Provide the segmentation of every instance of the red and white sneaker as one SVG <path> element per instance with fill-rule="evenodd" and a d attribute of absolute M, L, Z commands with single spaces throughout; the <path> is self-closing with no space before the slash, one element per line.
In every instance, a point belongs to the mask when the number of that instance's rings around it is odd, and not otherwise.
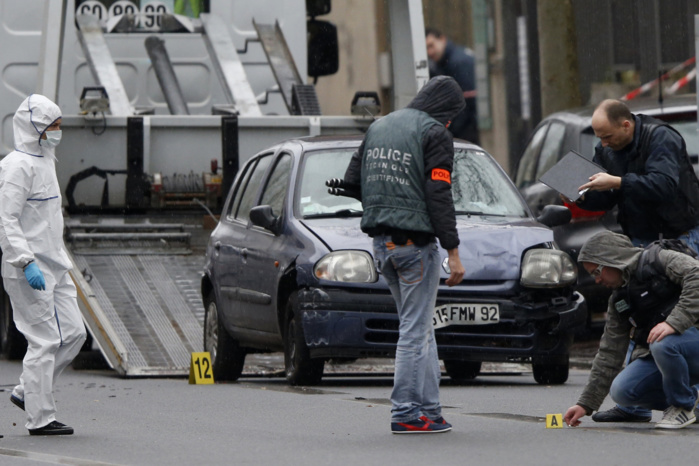
<path fill-rule="evenodd" d="M 434 433 L 441 433 L 450 431 L 452 428 L 451 424 L 447 423 L 443 418 L 438 419 L 439 423 L 431 420 L 425 416 L 422 416 L 418 419 L 407 422 L 391 422 L 391 431 L 395 434 L 411 434 Z"/>

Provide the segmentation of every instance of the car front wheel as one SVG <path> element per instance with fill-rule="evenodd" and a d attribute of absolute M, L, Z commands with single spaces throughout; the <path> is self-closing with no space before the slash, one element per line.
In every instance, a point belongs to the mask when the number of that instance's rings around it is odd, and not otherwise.
<path fill-rule="evenodd" d="M 321 382 L 325 363 L 324 359 L 311 359 L 310 352 L 306 344 L 305 337 L 301 321 L 301 317 L 296 305 L 296 296 L 295 294 L 290 297 L 286 311 L 286 320 L 284 342 L 284 356 L 286 376 L 288 382 L 292 385 L 316 385 Z"/>
<path fill-rule="evenodd" d="M 213 290 L 207 296 L 205 303 L 204 344 L 205 351 L 209 352 L 211 357 L 214 379 L 218 381 L 234 381 L 238 379 L 242 373 L 246 354 L 245 350 L 239 346 L 238 342 L 229 334 L 222 324 L 217 304 Z"/>
<path fill-rule="evenodd" d="M 480 372 L 482 363 L 480 362 L 453 360 L 444 360 L 444 363 L 447 374 L 451 379 L 454 384 L 458 385 L 466 383 L 476 378 Z"/>

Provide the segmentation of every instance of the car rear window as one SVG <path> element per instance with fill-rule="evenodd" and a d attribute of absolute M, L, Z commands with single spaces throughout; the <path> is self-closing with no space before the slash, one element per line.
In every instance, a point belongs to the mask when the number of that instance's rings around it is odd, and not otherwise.
<path fill-rule="evenodd" d="M 544 122 L 536 129 L 527 146 L 519 162 L 519 166 L 515 178 L 516 186 L 521 189 L 530 185 L 536 181 L 536 168 L 540 150 L 548 127 L 548 123 Z"/>
<path fill-rule="evenodd" d="M 699 134 L 697 131 L 697 120 L 692 121 L 676 121 L 670 122 L 671 126 L 680 133 L 685 141 L 688 153 L 690 157 L 694 156 L 693 163 L 697 163 L 696 157 L 699 152 Z"/>
<path fill-rule="evenodd" d="M 581 133 L 580 140 L 580 154 L 592 161 L 595 153 L 595 146 L 599 143 L 600 139 L 596 137 L 591 127 L 589 127 Z"/>
<path fill-rule="evenodd" d="M 541 178 L 546 172 L 556 164 L 561 154 L 565 136 L 566 127 L 562 122 L 556 121 L 552 121 L 549 126 L 541 151 L 538 163 L 536 174 L 537 179 Z"/>

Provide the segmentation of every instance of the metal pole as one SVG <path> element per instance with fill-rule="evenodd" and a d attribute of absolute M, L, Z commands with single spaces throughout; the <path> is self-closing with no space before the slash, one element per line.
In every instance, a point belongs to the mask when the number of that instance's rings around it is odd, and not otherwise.
<path fill-rule="evenodd" d="M 144 161 L 143 157 L 144 153 L 144 129 L 142 117 L 129 117 L 127 120 L 127 171 L 125 203 L 128 208 L 138 208 L 145 205 L 144 178 Z"/>
<path fill-rule="evenodd" d="M 230 104 L 235 104 L 236 108 L 242 116 L 261 116 L 262 114 L 241 61 L 238 55 L 225 23 L 220 17 L 206 13 L 200 15 L 205 32 L 203 37 L 214 68 L 220 81 L 225 95 Z"/>
<path fill-rule="evenodd" d="M 537 4 L 536 0 L 527 0 L 523 6 L 527 24 L 527 39 L 529 66 L 529 74 L 530 104 L 531 118 L 528 126 L 525 130 L 527 134 L 542 120 L 542 113 L 540 68 L 539 45 L 539 39 L 537 15 Z"/>
<path fill-rule="evenodd" d="M 36 92 L 45 96 L 56 103 L 58 102 L 58 94 L 62 57 L 62 53 L 65 27 L 66 9 L 66 0 L 46 0 L 45 4 L 42 33 L 42 37 L 39 61 L 39 71 Z"/>
<path fill-rule="evenodd" d="M 129 116 L 133 114 L 133 109 L 103 34 L 98 18 L 92 15 L 80 14 L 76 16 L 76 21 L 79 27 L 78 31 L 78 38 L 93 76 L 98 83 L 105 88 L 109 97 L 110 111 L 113 116 Z"/>
<path fill-rule="evenodd" d="M 424 22 L 421 0 L 388 0 L 392 64 L 392 74 L 394 82 L 393 90 L 394 94 L 394 109 L 404 108 L 424 85 L 429 79 L 429 74 L 425 43 Z"/>
<path fill-rule="evenodd" d="M 222 142 L 222 160 L 223 164 L 222 169 L 223 171 L 221 191 L 224 202 L 238 172 L 239 158 L 238 118 L 235 114 L 231 116 L 223 116 L 221 120 Z"/>
<path fill-rule="evenodd" d="M 637 45 L 638 57 L 638 63 L 640 74 L 641 82 L 647 82 L 656 78 L 661 65 L 660 52 L 660 27 L 657 1 L 651 1 L 634 3 L 637 13 L 638 20 L 639 40 Z"/>
<path fill-rule="evenodd" d="M 185 99 L 176 76 L 167 52 L 165 48 L 164 41 L 155 36 L 150 36 L 145 41 L 145 46 L 152 63 L 157 78 L 171 114 L 176 115 L 189 115 L 190 113 Z"/>
<path fill-rule="evenodd" d="M 505 82 L 508 141 L 509 166 L 506 171 L 513 175 L 517 164 L 524 137 L 525 128 L 521 113 L 522 107 L 522 97 L 520 93 L 520 73 L 518 60 L 511 58 L 504 61 L 504 70 Z M 520 12 L 515 8 L 503 8 L 502 13 L 504 44 L 504 57 L 518 57 L 518 46 L 517 23 Z"/>

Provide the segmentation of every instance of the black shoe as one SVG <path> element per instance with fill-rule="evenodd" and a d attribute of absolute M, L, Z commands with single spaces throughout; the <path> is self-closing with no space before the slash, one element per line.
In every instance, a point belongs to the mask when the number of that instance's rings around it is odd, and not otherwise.
<path fill-rule="evenodd" d="M 617 406 L 616 406 L 606 411 L 600 411 L 592 415 L 592 420 L 596 422 L 651 422 L 651 416 L 633 414 L 624 411 Z"/>
<path fill-rule="evenodd" d="M 21 399 L 12 394 L 10 398 L 11 402 L 18 407 L 24 411 L 25 409 L 25 405 L 24 400 Z"/>
<path fill-rule="evenodd" d="M 74 429 L 59 422 L 53 421 L 45 426 L 35 429 L 29 429 L 30 435 L 71 435 L 74 433 Z"/>

